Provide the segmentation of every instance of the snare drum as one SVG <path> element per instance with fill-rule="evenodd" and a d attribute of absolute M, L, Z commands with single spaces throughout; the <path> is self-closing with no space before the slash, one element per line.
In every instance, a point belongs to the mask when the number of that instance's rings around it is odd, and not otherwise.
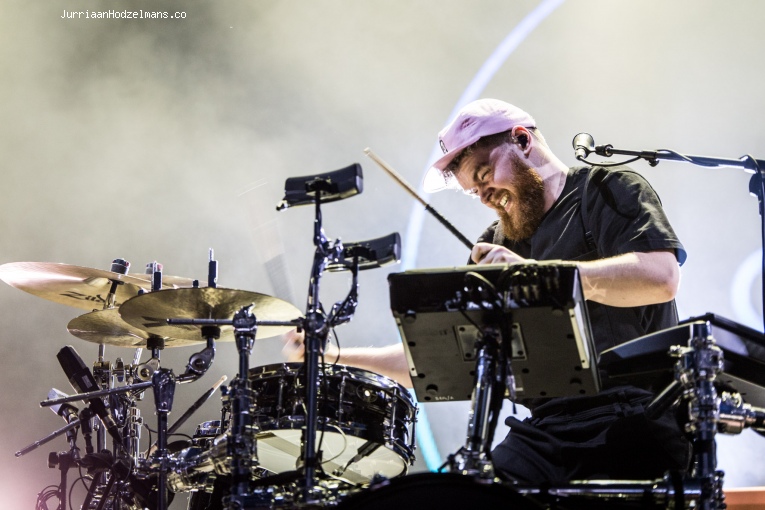
<path fill-rule="evenodd" d="M 376 475 L 392 478 L 405 474 L 414 460 L 414 426 L 417 409 L 408 391 L 389 378 L 360 369 L 339 365 L 320 365 L 319 370 L 317 448 L 322 452 L 321 463 L 325 472 L 353 484 L 367 484 Z M 300 456 L 301 437 L 306 418 L 304 401 L 305 393 L 305 372 L 303 363 L 285 363 L 253 368 L 249 373 L 250 386 L 253 391 L 255 401 L 254 422 L 258 425 L 257 442 L 257 455 L 260 466 L 268 471 L 279 473 L 294 470 Z"/>

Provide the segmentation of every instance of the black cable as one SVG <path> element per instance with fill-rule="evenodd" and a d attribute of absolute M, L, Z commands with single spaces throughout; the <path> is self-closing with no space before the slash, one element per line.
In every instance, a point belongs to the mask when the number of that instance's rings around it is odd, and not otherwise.
<path fill-rule="evenodd" d="M 153 444 L 152 437 L 152 429 L 147 425 L 149 424 L 144 423 L 143 425 L 147 430 L 149 435 L 148 440 L 149 445 L 151 445 Z"/>
<path fill-rule="evenodd" d="M 657 153 L 670 154 L 675 156 L 686 162 L 699 166 L 710 167 L 720 167 L 721 165 L 714 163 L 706 163 L 695 160 L 677 152 L 673 150 L 667 149 L 660 149 L 656 151 Z"/>
<path fill-rule="evenodd" d="M 36 510 L 48 510 L 47 501 L 55 497 L 60 496 L 59 485 L 49 485 L 41 490 L 38 494 L 36 502 Z"/>
<path fill-rule="evenodd" d="M 85 481 L 88 477 L 84 475 L 83 476 L 80 468 L 80 477 L 74 480 L 70 486 L 68 496 L 68 502 L 70 510 L 74 510 L 74 505 L 72 501 L 73 491 L 74 493 L 74 487 L 78 482 L 82 482 L 83 486 L 84 486 L 86 491 L 90 489 L 89 488 Z M 66 502 L 61 502 L 64 504 Z"/>
<path fill-rule="evenodd" d="M 339 338 L 334 327 L 331 330 L 333 336 L 335 341 L 335 345 L 337 346 L 337 351 L 338 349 L 337 355 L 331 365 L 334 367 L 338 365 L 341 356 L 340 353 L 340 345 Z"/>

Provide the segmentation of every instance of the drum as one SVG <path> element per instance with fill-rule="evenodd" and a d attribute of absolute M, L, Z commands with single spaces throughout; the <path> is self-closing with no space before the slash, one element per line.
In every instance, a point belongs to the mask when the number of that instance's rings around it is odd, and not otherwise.
<path fill-rule="evenodd" d="M 390 479 L 405 474 L 413 461 L 414 429 L 416 407 L 408 391 L 389 378 L 360 369 L 339 365 L 320 365 L 320 380 L 317 399 L 319 420 L 316 439 L 317 449 L 322 452 L 321 464 L 324 472 L 331 476 L 356 485 L 368 484 L 376 474 Z M 261 467 L 276 474 L 296 469 L 300 453 L 301 437 L 306 418 L 304 402 L 305 388 L 305 372 L 303 363 L 285 363 L 253 368 L 248 375 L 256 403 L 253 421 L 258 424 L 257 445 L 258 459 Z"/>
<path fill-rule="evenodd" d="M 220 419 L 201 423 L 197 428 L 190 442 L 185 440 L 186 447 L 172 451 L 173 469 L 168 475 L 167 482 L 170 489 L 176 493 L 190 491 L 211 491 L 216 477 L 216 462 L 225 462 L 225 442 L 220 445 L 223 432 Z"/>
<path fill-rule="evenodd" d="M 471 477 L 452 473 L 422 473 L 407 476 L 375 485 L 347 498 L 337 506 L 337 510 L 387 510 L 403 508 L 416 508 L 420 510 L 436 509 L 441 510 L 487 509 L 532 510 L 546 508 L 541 505 L 519 494 L 504 484 L 490 482 L 482 483 Z"/>

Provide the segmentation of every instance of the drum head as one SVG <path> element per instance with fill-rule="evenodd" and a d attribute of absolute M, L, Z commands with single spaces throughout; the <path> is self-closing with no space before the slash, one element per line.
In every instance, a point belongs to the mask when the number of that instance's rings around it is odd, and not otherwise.
<path fill-rule="evenodd" d="M 390 478 L 398 476 L 407 470 L 408 464 L 406 460 L 395 452 L 380 444 L 369 445 L 364 439 L 345 434 L 326 431 L 323 435 L 318 431 L 316 441 L 323 455 L 321 466 L 325 473 L 332 474 L 353 484 L 366 484 L 377 474 Z M 287 429 L 285 430 L 274 430 L 257 434 L 257 453 L 260 466 L 275 473 L 280 473 L 296 469 L 296 463 L 300 456 L 302 430 Z M 361 450 L 370 446 L 375 449 L 361 459 L 351 462 L 355 455 Z"/>
<path fill-rule="evenodd" d="M 417 409 L 407 389 L 390 379 L 361 369 L 339 365 L 323 365 L 319 373 L 317 449 L 321 451 L 321 468 L 328 475 L 355 485 L 367 485 L 376 475 L 391 478 L 405 474 L 413 458 L 414 441 L 413 426 Z M 256 396 L 256 408 L 253 418 L 259 430 L 256 436 L 258 465 L 264 469 L 274 473 L 281 473 L 295 470 L 300 457 L 302 436 L 306 418 L 304 401 L 305 373 L 303 363 L 286 363 L 253 368 L 249 373 L 249 384 Z"/>
<path fill-rule="evenodd" d="M 544 507 L 499 483 L 480 483 L 469 477 L 457 474 L 424 473 L 402 477 L 358 493 L 348 498 L 338 506 L 338 510 L 385 510 L 411 508 L 422 510 L 436 509 L 441 510 L 487 509 L 500 508 L 514 510 L 540 510 Z"/>

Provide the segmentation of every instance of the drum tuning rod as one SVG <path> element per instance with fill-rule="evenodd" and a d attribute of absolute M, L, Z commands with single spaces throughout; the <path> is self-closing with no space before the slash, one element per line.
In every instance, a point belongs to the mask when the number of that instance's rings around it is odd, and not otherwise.
<path fill-rule="evenodd" d="M 430 213 L 445 227 L 463 243 L 468 249 L 472 250 L 474 245 L 469 239 L 460 232 L 443 216 L 432 207 L 428 202 L 423 199 L 411 185 L 407 183 L 403 177 L 387 163 L 374 153 L 370 148 L 365 148 L 364 153 L 386 172 L 419 202 L 424 206 L 426 210 Z"/>

